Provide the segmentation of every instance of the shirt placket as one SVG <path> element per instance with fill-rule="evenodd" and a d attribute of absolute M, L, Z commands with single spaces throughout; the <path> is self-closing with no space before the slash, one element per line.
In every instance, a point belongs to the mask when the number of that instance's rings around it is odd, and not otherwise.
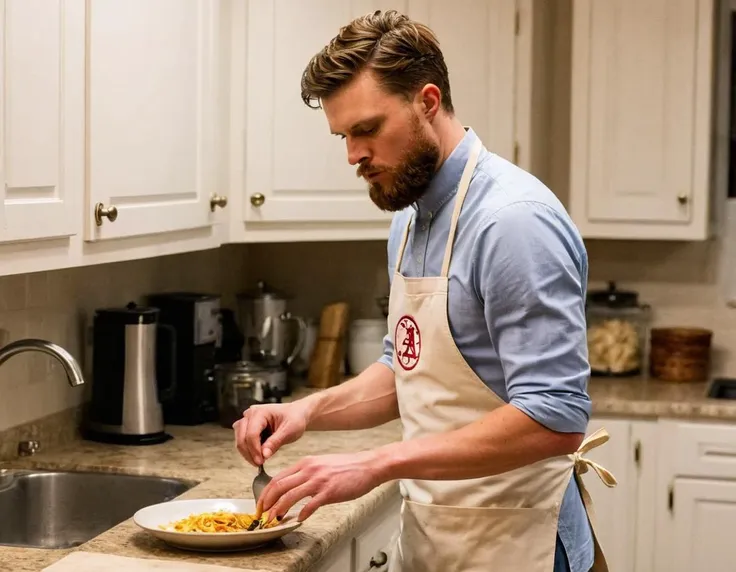
<path fill-rule="evenodd" d="M 422 277 L 425 275 L 426 261 L 429 239 L 429 235 L 431 224 L 433 217 L 433 211 L 429 211 L 426 215 L 420 217 L 417 227 L 417 232 L 415 236 L 415 242 L 416 246 L 414 259 L 415 263 L 416 275 Z"/>

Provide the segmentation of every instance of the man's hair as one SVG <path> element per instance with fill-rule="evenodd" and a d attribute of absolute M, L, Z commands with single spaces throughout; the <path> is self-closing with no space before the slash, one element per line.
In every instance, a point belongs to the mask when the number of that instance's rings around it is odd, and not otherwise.
<path fill-rule="evenodd" d="M 380 85 L 389 92 L 410 99 L 429 82 L 436 85 L 441 93 L 441 105 L 449 113 L 454 113 L 447 68 L 436 35 L 426 26 L 412 20 L 395 10 L 378 10 L 354 20 L 340 29 L 339 33 L 318 53 L 310 61 L 304 71 L 301 84 L 301 96 L 307 106 L 320 109 L 320 101 L 335 93 L 364 70 L 371 70 L 377 78 Z"/>

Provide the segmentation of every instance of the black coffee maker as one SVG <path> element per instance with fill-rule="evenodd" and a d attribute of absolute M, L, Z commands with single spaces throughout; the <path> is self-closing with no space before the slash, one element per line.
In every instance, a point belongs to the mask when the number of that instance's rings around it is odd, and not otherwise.
<path fill-rule="evenodd" d="M 176 345 L 173 354 L 170 348 L 162 347 L 156 356 L 158 369 L 166 376 L 171 370 L 175 371 L 176 389 L 173 396 L 163 404 L 163 413 L 166 424 L 177 425 L 195 425 L 216 421 L 218 417 L 216 385 L 210 373 L 213 369 L 221 335 L 220 314 L 220 297 L 213 294 L 191 292 L 154 293 L 146 297 L 147 304 L 160 310 L 159 321 L 173 328 L 176 333 Z"/>

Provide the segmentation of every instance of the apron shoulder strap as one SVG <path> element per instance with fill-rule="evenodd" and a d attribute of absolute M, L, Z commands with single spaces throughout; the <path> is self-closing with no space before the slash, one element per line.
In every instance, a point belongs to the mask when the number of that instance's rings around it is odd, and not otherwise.
<path fill-rule="evenodd" d="M 441 277 L 448 278 L 449 269 L 458 219 L 469 187 L 470 181 L 478 160 L 482 146 L 482 141 L 478 137 L 474 143 L 469 157 L 465 165 L 462 176 L 460 180 L 452 218 L 442 266 Z"/>
<path fill-rule="evenodd" d="M 408 221 L 404 228 L 402 236 L 398 250 L 395 271 L 396 273 L 400 273 L 401 267 L 402 262 L 405 249 L 407 243 L 409 230 L 411 226 L 413 215 L 409 214 Z"/>

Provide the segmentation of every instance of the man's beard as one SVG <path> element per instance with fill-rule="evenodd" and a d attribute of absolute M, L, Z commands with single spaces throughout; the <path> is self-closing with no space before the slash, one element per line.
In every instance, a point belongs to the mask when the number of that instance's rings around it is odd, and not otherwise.
<path fill-rule="evenodd" d="M 414 134 L 410 146 L 402 159 L 396 167 L 381 169 L 371 169 L 370 165 L 361 165 L 357 173 L 359 177 L 367 173 L 386 172 L 391 179 L 390 183 L 369 182 L 369 195 L 371 199 L 381 210 L 393 212 L 401 210 L 417 201 L 426 191 L 435 173 L 440 155 L 439 147 L 427 138 L 421 131 L 418 125 L 415 125 Z"/>

